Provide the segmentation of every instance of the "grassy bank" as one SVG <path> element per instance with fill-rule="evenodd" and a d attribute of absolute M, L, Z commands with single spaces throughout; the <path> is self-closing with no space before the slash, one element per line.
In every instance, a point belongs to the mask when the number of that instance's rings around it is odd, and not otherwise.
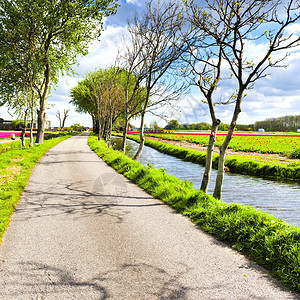
<path fill-rule="evenodd" d="M 226 156 L 225 165 L 230 172 L 266 178 L 276 178 L 283 179 L 300 180 L 300 164 L 296 162 L 295 163 L 285 164 L 256 161 L 252 159 L 251 160 L 246 157 L 234 157 Z M 177 146 L 145 138 L 145 145 L 146 145 L 166 154 L 171 155 L 184 160 L 203 165 L 205 165 L 206 153 Z M 218 162 L 218 155 L 214 154 L 213 159 L 213 168 L 217 170 Z M 128 138 L 133 140 L 139 142 L 139 137 L 131 135 L 129 135 Z M 119 133 L 115 135 L 121 136 Z"/>
<path fill-rule="evenodd" d="M 19 140 L 11 141 L 9 141 L 5 143 L 0 143 L 0 154 L 5 152 L 20 148 L 22 148 L 22 142 L 19 138 Z M 55 138 L 69 135 L 69 133 L 63 132 L 61 133 L 46 133 L 44 137 L 44 140 L 47 140 Z M 25 143 L 27 147 L 30 143 L 30 138 L 26 137 L 25 142 Z M 34 142 L 35 140 L 35 135 L 34 137 Z"/>
<path fill-rule="evenodd" d="M 168 204 L 183 215 L 187 216 L 204 230 L 230 245 L 237 250 L 248 255 L 258 263 L 269 269 L 279 279 L 292 289 L 300 292 L 300 229 L 272 216 L 267 213 L 257 210 L 252 207 L 235 204 L 227 204 L 193 188 L 189 182 L 180 180 L 165 173 L 164 170 L 157 170 L 150 166 L 146 167 L 137 162 L 132 160 L 119 151 L 115 151 L 107 147 L 103 141 L 99 142 L 96 137 L 90 137 L 88 142 L 91 149 L 97 153 L 106 163 L 114 168 L 129 179 L 144 189 L 150 194 Z"/>
<path fill-rule="evenodd" d="M 23 148 L 15 146 L 11 147 L 9 151 L 7 150 L 1 153 L 0 160 L 0 243 L 6 229 L 9 225 L 10 219 L 15 207 L 18 202 L 31 174 L 33 168 L 39 160 L 48 150 L 62 141 L 70 137 L 72 135 L 65 135 L 60 137 L 44 141 L 43 145 L 36 144 L 30 148 L 29 147 Z"/>

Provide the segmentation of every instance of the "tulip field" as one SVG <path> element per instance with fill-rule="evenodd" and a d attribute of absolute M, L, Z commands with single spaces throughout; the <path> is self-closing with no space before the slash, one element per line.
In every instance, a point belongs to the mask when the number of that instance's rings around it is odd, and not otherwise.
<path fill-rule="evenodd" d="M 21 134 L 21 132 L 4 131 L 0 131 L 0 139 L 3 138 L 8 138 L 12 136 L 12 134 L 15 134 L 15 136 L 20 136 Z M 29 132 L 26 132 L 26 135 L 29 135 Z"/>
<path fill-rule="evenodd" d="M 280 154 L 287 155 L 294 151 L 295 149 L 300 148 L 300 135 L 295 134 L 290 135 L 278 134 L 234 134 L 234 135 L 229 145 L 229 148 L 235 151 L 251 152 L 268 153 L 275 153 Z M 159 134 L 147 133 L 147 136 L 150 136 L 158 138 L 162 140 L 169 140 L 183 142 L 195 143 L 201 146 L 208 146 L 209 137 L 210 133 L 167 133 Z M 216 140 L 216 146 L 221 146 L 221 145 L 225 138 L 226 134 L 222 133 L 217 135 Z"/>

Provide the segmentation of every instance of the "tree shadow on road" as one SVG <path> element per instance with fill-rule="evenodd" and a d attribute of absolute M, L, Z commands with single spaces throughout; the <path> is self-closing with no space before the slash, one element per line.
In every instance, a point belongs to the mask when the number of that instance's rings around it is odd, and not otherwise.
<path fill-rule="evenodd" d="M 179 272 L 172 274 L 164 269 L 144 262 L 131 264 L 123 264 L 117 265 L 109 270 L 99 271 L 95 271 L 93 275 L 83 273 L 79 270 L 62 269 L 58 267 L 31 261 L 27 262 L 18 262 L 7 271 L 7 276 L 4 283 L 0 284 L 3 299 L 47 299 L 48 297 L 52 299 L 97 299 L 101 300 L 108 299 L 186 299 L 187 292 L 193 289 L 180 284 L 180 278 L 184 275 L 185 271 Z"/>
<path fill-rule="evenodd" d="M 21 219 L 27 219 L 63 215 L 71 215 L 77 218 L 84 218 L 90 215 L 109 216 L 116 218 L 118 222 L 122 222 L 124 217 L 129 213 L 129 209 L 136 208 L 142 208 L 159 206 L 163 206 L 164 204 L 150 196 L 143 194 L 141 195 L 129 193 L 127 189 L 127 184 L 123 178 L 116 176 L 112 179 L 107 176 L 102 176 L 95 181 L 91 182 L 92 186 L 90 189 L 86 187 L 87 181 L 70 182 L 57 182 L 52 185 L 46 185 L 42 183 L 32 181 L 31 186 L 26 189 L 21 202 L 16 209 L 14 218 Z"/>

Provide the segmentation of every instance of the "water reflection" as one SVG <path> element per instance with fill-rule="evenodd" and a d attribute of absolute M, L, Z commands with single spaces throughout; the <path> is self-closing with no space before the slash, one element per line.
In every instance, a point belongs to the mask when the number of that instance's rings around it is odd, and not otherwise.
<path fill-rule="evenodd" d="M 295 182 L 273 181 L 245 175 L 241 175 L 229 173 L 225 173 L 222 198 L 223 202 L 231 203 L 233 202 L 253 206 L 269 213 L 290 223 L 300 227 L 300 187 L 299 183 Z M 194 188 L 199 188 L 205 167 L 190 162 L 186 162 L 172 156 L 161 153 L 156 150 L 146 146 L 145 147 L 139 161 L 142 165 L 152 164 L 154 168 L 161 168 L 165 169 L 167 173 L 184 180 L 184 178 L 193 183 Z M 128 140 L 127 149 L 127 154 L 132 158 L 139 146 L 136 142 Z M 212 195 L 217 172 L 213 169 L 209 186 L 208 193 Z M 116 149 L 120 149 L 121 142 L 121 138 L 113 137 L 113 143 Z"/>

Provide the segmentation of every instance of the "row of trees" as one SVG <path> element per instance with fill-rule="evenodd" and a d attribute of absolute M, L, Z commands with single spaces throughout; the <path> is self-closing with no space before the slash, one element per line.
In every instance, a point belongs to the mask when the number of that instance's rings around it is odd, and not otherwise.
<path fill-rule="evenodd" d="M 178 129 L 187 130 L 209 130 L 211 127 L 211 125 L 205 122 L 196 123 L 188 124 L 181 124 L 176 120 L 170 120 L 166 126 L 165 127 L 166 130 L 174 130 Z"/>
<path fill-rule="evenodd" d="M 170 120 L 166 126 L 165 127 L 166 130 L 173 130 L 177 129 L 188 130 L 208 130 L 211 128 L 211 124 L 209 124 L 205 122 L 196 123 L 188 124 L 179 124 L 177 120 Z M 236 127 L 237 130 L 246 131 L 250 131 L 254 130 L 254 125 L 252 124 L 247 125 L 241 124 L 237 124 Z M 221 122 L 218 129 L 224 131 L 228 130 L 229 126 L 229 124 L 225 124 Z"/>
<path fill-rule="evenodd" d="M 300 130 L 300 115 L 297 115 L 293 116 L 287 116 L 275 118 L 269 118 L 263 121 L 259 121 L 255 122 L 255 128 L 258 129 L 260 128 L 265 130 L 266 131 L 271 131 L 292 132 L 296 132 L 299 128 Z"/>
<path fill-rule="evenodd" d="M 56 84 L 60 75 L 73 73 L 72 65 L 76 62 L 76 58 L 80 55 L 87 54 L 87 50 L 91 41 L 98 39 L 102 30 L 102 24 L 103 18 L 115 12 L 117 5 L 115 0 L 98 0 L 90 1 L 76 0 L 72 1 L 66 0 L 53 1 L 49 0 L 9 0 L 0 2 L 0 105 L 6 105 L 24 118 L 24 124 L 29 114 L 33 123 L 35 111 L 37 115 L 38 125 L 36 143 L 43 143 L 46 118 L 46 108 L 47 98 L 51 87 Z"/>
<path fill-rule="evenodd" d="M 217 132 L 222 124 L 216 113 L 215 106 L 219 105 L 234 104 L 234 109 L 226 138 L 220 148 L 218 171 L 213 197 L 220 198 L 223 184 L 225 155 L 227 148 L 237 124 L 238 117 L 241 111 L 241 105 L 246 96 L 246 91 L 254 87 L 256 82 L 269 75 L 269 70 L 274 67 L 280 67 L 287 55 L 286 51 L 299 46 L 300 37 L 290 34 L 289 27 L 299 21 L 300 4 L 298 0 L 275 1 L 267 0 L 261 1 L 243 0 L 239 1 L 225 0 L 208 0 L 202 5 L 200 1 L 185 0 L 160 3 L 149 0 L 146 4 L 146 8 L 143 14 L 137 15 L 128 24 L 128 34 L 120 52 L 116 66 L 127 74 L 126 84 L 122 91 L 124 98 L 119 107 L 125 121 L 123 142 L 125 146 L 128 121 L 134 116 L 139 115 L 141 119 L 140 132 L 141 143 L 135 159 L 138 159 L 144 145 L 144 116 L 147 111 L 155 113 L 154 109 L 174 102 L 189 86 L 196 85 L 200 90 L 204 98 L 198 100 L 208 104 L 211 121 L 211 131 L 207 154 L 206 164 L 201 186 L 201 190 L 207 192 L 212 166 L 212 156 Z M 216 93 L 217 89 L 229 80 L 233 88 L 231 92 L 226 92 L 220 99 Z M 254 42 L 260 44 L 262 49 L 258 55 L 253 55 L 248 49 Z M 97 106 L 98 118 L 103 113 L 104 107 Z"/>
<path fill-rule="evenodd" d="M 135 117 L 141 112 L 143 102 L 139 99 L 144 99 L 145 89 L 138 86 L 135 76 L 126 70 L 115 66 L 104 69 L 100 69 L 94 72 L 88 73 L 83 80 L 78 83 L 78 85 L 71 90 L 71 103 L 75 106 L 77 111 L 87 113 L 92 116 L 94 132 L 98 133 L 98 139 L 104 138 L 110 144 L 111 131 L 121 120 L 127 129 L 130 119 Z"/>
<path fill-rule="evenodd" d="M 170 120 L 166 126 L 165 127 L 166 130 L 174 130 L 178 129 L 185 130 L 208 130 L 211 128 L 211 124 L 204 122 L 188 124 L 179 124 L 177 120 Z M 245 124 L 237 124 L 236 127 L 237 130 L 246 131 L 253 131 L 254 129 L 254 125 L 252 124 L 247 125 Z M 223 131 L 227 131 L 228 130 L 230 125 L 229 124 L 225 124 L 221 122 L 219 125 L 218 129 Z"/>

